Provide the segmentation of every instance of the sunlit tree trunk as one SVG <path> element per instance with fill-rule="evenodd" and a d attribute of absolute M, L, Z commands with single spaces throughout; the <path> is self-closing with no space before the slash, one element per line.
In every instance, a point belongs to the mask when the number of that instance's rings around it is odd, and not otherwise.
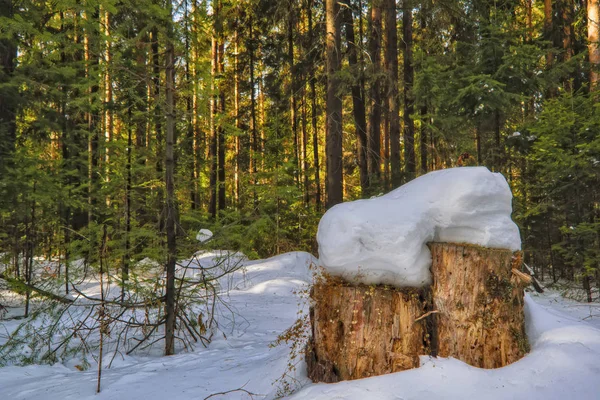
<path fill-rule="evenodd" d="M 544 26 L 543 31 L 545 40 L 550 41 L 550 48 L 546 54 L 546 69 L 549 70 L 553 67 L 554 61 L 554 53 L 552 50 L 552 46 L 554 45 L 553 30 L 553 4 L 552 0 L 544 0 Z M 556 93 L 556 89 L 552 83 L 548 90 L 547 97 L 555 97 Z"/>
<path fill-rule="evenodd" d="M 209 181 L 210 198 L 208 211 L 212 218 L 216 218 L 217 212 L 217 170 L 218 166 L 217 159 L 217 134 L 217 116 L 218 110 L 217 77 L 219 60 L 218 59 L 218 44 L 216 35 L 213 32 L 213 37 L 211 41 L 211 84 L 210 117 L 210 130 L 211 132 L 209 140 L 209 160 L 210 164 Z"/>
<path fill-rule="evenodd" d="M 319 158 L 318 133 L 317 114 L 317 103 L 315 75 L 315 65 L 309 67 L 310 72 L 309 83 L 310 81 L 311 101 L 311 122 L 313 137 L 312 147 L 314 164 L 315 196 L 315 205 L 318 212 L 321 208 L 322 203 L 321 194 L 320 165 Z M 308 27 L 309 43 L 315 43 L 315 39 L 312 15 L 313 0 L 309 0 L 308 9 Z"/>
<path fill-rule="evenodd" d="M 16 108 L 15 103 L 16 99 L 7 94 L 0 96 L 0 174 L 4 173 L 3 169 L 8 165 L 7 161 L 14 151 L 16 139 Z M 13 74 L 15 66 L 14 62 L 17 56 L 17 50 L 16 41 L 8 38 L 0 39 L 0 85 L 8 81 Z M 9 19 L 13 18 L 14 12 L 13 0 L 0 0 L 0 16 Z"/>
<path fill-rule="evenodd" d="M 171 6 L 169 1 L 168 29 L 165 56 L 166 88 L 165 92 L 166 102 L 166 131 L 165 164 L 166 210 L 167 257 L 166 273 L 165 326 L 165 355 L 174 355 L 174 348 L 176 312 L 175 273 L 175 268 L 177 256 L 176 228 L 177 220 L 177 209 L 174 184 L 175 170 L 174 148 L 175 144 L 175 73 L 175 56 Z"/>
<path fill-rule="evenodd" d="M 218 210 L 224 210 L 226 205 L 226 193 L 225 170 L 226 144 L 224 122 L 220 121 L 217 126 L 218 142 Z M 224 68 L 224 45 L 222 37 L 218 47 L 218 70 L 219 82 L 223 82 Z M 218 89 L 219 95 L 218 108 L 219 116 L 223 118 L 226 110 L 225 97 L 225 90 L 220 84 Z"/>
<path fill-rule="evenodd" d="M 234 106 L 234 122 L 236 130 L 236 134 L 234 138 L 234 150 L 235 154 L 234 159 L 234 201 L 236 206 L 240 207 L 240 168 L 242 164 L 242 151 L 240 135 L 241 131 L 240 106 L 240 88 L 239 65 L 239 35 L 238 31 L 239 27 L 239 21 L 236 21 L 236 27 L 234 33 L 234 38 L 233 42 L 234 46 L 234 63 L 233 67 L 234 75 L 234 94 L 233 98 Z"/>
<path fill-rule="evenodd" d="M 303 185 L 304 199 L 304 203 L 308 206 L 310 199 L 309 187 L 310 187 L 308 172 L 309 167 L 307 155 L 308 147 L 307 111 L 307 107 L 306 104 L 307 100 L 306 91 L 304 91 L 302 103 L 302 148 L 301 152 L 302 168 Z"/>
<path fill-rule="evenodd" d="M 428 100 L 424 99 L 420 109 L 421 124 L 420 127 L 420 169 L 422 175 L 428 172 L 428 149 L 430 138 L 430 133 L 428 129 L 429 120 L 428 111 Z M 420 22 L 420 28 L 423 35 L 425 35 L 427 31 L 427 25 L 429 14 L 428 7 L 425 5 L 421 11 Z M 426 54 L 428 55 L 428 49 L 425 49 Z"/>
<path fill-rule="evenodd" d="M 600 19 L 599 0 L 588 0 L 587 7 L 587 14 L 588 22 L 587 20 L 588 34 L 588 48 L 590 68 L 589 78 L 590 82 L 590 91 L 597 91 L 598 87 L 600 62 L 600 37 L 599 33 L 600 29 Z"/>
<path fill-rule="evenodd" d="M 327 173 L 327 183 L 326 187 L 327 193 L 327 209 L 343 201 L 343 178 L 342 155 L 342 100 L 337 92 L 339 88 L 339 79 L 337 74 L 340 69 L 340 9 L 337 0 L 326 0 L 325 4 L 326 16 L 326 39 L 327 77 L 327 135 L 326 139 Z"/>
<path fill-rule="evenodd" d="M 288 2 L 288 30 L 287 34 L 288 44 L 289 85 L 290 113 L 290 119 L 292 135 L 294 142 L 294 160 L 295 168 L 294 179 L 295 177 L 297 187 L 300 187 L 300 177 L 298 171 L 301 171 L 301 164 L 299 152 L 300 144 L 297 126 L 297 116 L 296 93 L 297 88 L 296 75 L 294 60 L 294 31 L 296 23 L 295 15 L 296 11 L 294 5 L 295 2 L 292 0 Z"/>
<path fill-rule="evenodd" d="M 369 24 L 368 49 L 372 65 L 371 68 L 371 78 L 370 99 L 371 107 L 368 124 L 368 152 L 369 182 L 372 190 L 376 190 L 376 187 L 379 183 L 381 171 L 381 161 L 380 157 L 381 145 L 381 122 L 382 108 L 380 76 L 381 72 L 381 35 L 382 27 L 381 0 L 373 0 L 370 11 L 369 18 Z"/>
<path fill-rule="evenodd" d="M 563 45 L 562 62 L 568 62 L 574 56 L 574 29 L 573 25 L 574 13 L 574 7 L 573 0 L 561 0 L 562 10 L 561 8 L 562 16 L 562 47 Z M 564 85 L 565 89 L 568 93 L 573 90 L 573 85 L 571 75 L 566 77 L 565 76 Z"/>
<path fill-rule="evenodd" d="M 348 48 L 348 61 L 355 78 L 351 87 L 351 92 L 353 104 L 353 112 L 355 128 L 357 139 L 358 162 L 360 174 L 360 184 L 363 197 L 367 194 L 369 185 L 368 160 L 368 147 L 367 138 L 366 115 L 364 97 L 360 85 L 363 73 L 362 66 L 358 61 L 358 53 L 359 49 L 356 42 L 354 30 L 354 25 L 351 5 L 349 0 L 344 0 L 343 19 L 346 40 Z"/>
<path fill-rule="evenodd" d="M 398 56 L 397 41 L 398 43 L 396 20 L 396 0 L 386 0 L 384 8 L 385 12 L 385 29 L 386 43 L 385 62 L 388 81 L 389 132 L 390 148 L 391 182 L 393 188 L 398 187 L 401 183 L 400 152 L 400 131 L 399 108 L 398 73 Z"/>
<path fill-rule="evenodd" d="M 257 197 L 255 187 L 257 183 L 257 178 L 259 145 L 257 121 L 257 116 L 256 93 L 255 88 L 256 84 L 255 73 L 255 43 L 253 21 L 252 15 L 251 17 L 250 15 L 248 24 L 249 32 L 249 38 L 247 46 L 249 55 L 250 90 L 250 109 L 251 117 L 250 121 L 251 127 L 251 135 L 250 139 L 251 143 L 251 148 L 249 164 L 250 173 L 252 177 L 251 181 L 253 188 L 253 199 L 256 203 Z"/>
<path fill-rule="evenodd" d="M 102 55 L 104 80 L 103 85 L 103 101 L 104 109 L 103 120 L 104 140 L 105 144 L 104 155 L 104 179 L 107 186 L 111 179 L 111 152 L 110 148 L 113 137 L 114 126 L 113 113 L 112 109 L 113 105 L 112 75 L 111 68 L 112 61 L 111 36 L 110 26 L 111 22 L 111 17 L 109 11 L 100 6 L 100 18 L 101 30 L 104 42 L 104 47 Z M 105 200 L 107 208 L 111 203 L 111 197 L 107 194 Z"/>
<path fill-rule="evenodd" d="M 404 83 L 404 163 L 405 180 L 409 181 L 415 177 L 416 167 L 414 144 L 414 121 L 412 115 L 414 111 L 413 83 L 414 79 L 413 60 L 413 41 L 412 24 L 413 22 L 411 5 L 409 0 L 403 0 L 403 32 L 404 52 L 403 56 L 404 68 L 404 73 L 403 77 Z"/>

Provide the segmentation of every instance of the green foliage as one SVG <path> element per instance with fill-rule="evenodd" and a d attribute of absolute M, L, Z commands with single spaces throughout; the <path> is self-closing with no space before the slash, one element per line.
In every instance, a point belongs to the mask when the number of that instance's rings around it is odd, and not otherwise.
<path fill-rule="evenodd" d="M 583 93 L 572 94 L 566 93 L 558 98 L 547 101 L 539 119 L 527 127 L 535 139 L 533 143 L 527 151 L 527 159 L 537 178 L 529 183 L 528 191 L 531 193 L 533 205 L 529 206 L 523 220 L 530 233 L 526 243 L 533 248 L 541 247 L 551 234 L 554 238 L 551 249 L 560 263 L 568 267 L 560 272 L 562 277 L 587 276 L 595 276 L 600 264 L 599 250 L 600 244 L 600 224 L 598 208 L 598 185 L 600 174 L 598 131 L 600 127 L 600 119 L 596 102 L 594 96 Z M 555 232 L 547 231 L 555 228 Z"/>

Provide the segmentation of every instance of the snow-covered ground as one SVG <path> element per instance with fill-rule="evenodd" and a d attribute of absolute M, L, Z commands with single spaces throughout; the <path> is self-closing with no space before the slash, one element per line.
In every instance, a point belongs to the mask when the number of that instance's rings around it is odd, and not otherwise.
<path fill-rule="evenodd" d="M 294 252 L 259 261 L 246 262 L 245 267 L 223 281 L 223 286 L 230 288 L 227 299 L 235 314 L 223 314 L 222 326 L 225 334 L 219 333 L 207 348 L 199 346 L 191 352 L 165 357 L 137 355 L 117 358 L 110 369 L 103 370 L 101 394 L 95 394 L 97 372 L 93 364 L 87 372 L 63 365 L 45 366 L 36 365 L 0 368 L 0 399 L 18 400 L 117 399 L 203 399 L 212 394 L 242 388 L 254 394 L 254 399 L 275 398 L 284 385 L 278 379 L 287 371 L 290 350 L 286 345 L 270 346 L 282 332 L 291 326 L 306 309 L 306 302 L 298 293 L 304 290 L 310 282 L 312 272 L 308 266 L 317 260 L 307 253 Z M 471 367 L 455 359 L 436 359 L 423 356 L 421 368 L 384 376 L 335 384 L 310 384 L 301 362 L 295 372 L 290 372 L 289 384 L 303 387 L 290 398 L 297 399 L 405 399 L 565 399 L 600 400 L 600 306 L 590 306 L 563 299 L 553 291 L 542 295 L 528 295 L 526 299 L 527 329 L 533 350 L 525 358 L 507 367 L 495 370 L 484 370 Z M 225 399 L 247 399 L 252 397 L 244 392 L 236 391 L 210 398 Z M 15 329 L 19 321 L 0 321 L 0 331 Z"/>

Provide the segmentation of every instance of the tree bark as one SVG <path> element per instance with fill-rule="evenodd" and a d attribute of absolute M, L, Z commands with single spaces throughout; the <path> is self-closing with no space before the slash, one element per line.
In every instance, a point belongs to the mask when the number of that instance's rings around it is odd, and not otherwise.
<path fill-rule="evenodd" d="M 392 188 L 400 187 L 401 181 L 400 152 L 400 131 L 399 108 L 398 73 L 398 52 L 397 41 L 398 43 L 396 20 L 396 0 L 386 0 L 384 8 L 385 12 L 385 28 L 386 44 L 385 61 L 389 90 L 388 94 L 389 112 L 389 129 L 391 179 Z"/>
<path fill-rule="evenodd" d="M 311 103 L 311 121 L 313 136 L 313 140 L 312 144 L 314 169 L 315 189 L 315 207 L 317 211 L 320 211 L 322 203 L 321 194 L 320 166 L 319 157 L 318 135 L 316 89 L 315 74 L 315 67 L 314 65 L 310 67 L 310 77 Z M 313 1 L 309 0 L 307 18 L 308 16 L 308 27 L 310 44 L 315 43 L 314 31 L 312 19 L 312 11 Z"/>
<path fill-rule="evenodd" d="M 411 369 L 419 366 L 419 355 L 430 353 L 425 346 L 426 320 L 415 321 L 426 313 L 428 289 L 397 289 L 380 286 L 351 285 L 340 280 L 331 279 L 314 285 L 310 297 L 316 302 L 310 313 L 312 328 L 312 338 L 307 347 L 308 376 L 315 382 L 336 382 L 346 380 L 357 379 Z"/>
<path fill-rule="evenodd" d="M 427 128 L 428 122 L 428 107 L 426 104 L 421 106 L 420 111 L 421 118 L 420 133 L 420 166 L 421 174 L 426 174 L 428 170 L 428 150 L 429 132 Z"/>
<path fill-rule="evenodd" d="M 529 347 L 524 326 L 524 295 L 522 282 L 513 276 L 512 268 L 520 270 L 521 264 L 520 252 L 514 254 L 510 250 L 488 249 L 473 245 L 461 245 L 441 243 L 431 243 L 430 247 L 432 255 L 432 265 L 431 270 L 433 277 L 432 294 L 436 313 L 437 354 L 442 357 L 454 357 L 474 366 L 482 368 L 498 368 L 516 361 L 529 351 Z"/>
<path fill-rule="evenodd" d="M 209 141 L 209 158 L 210 162 L 209 181 L 209 185 L 210 195 L 208 212 L 214 220 L 217 215 L 217 179 L 218 157 L 217 153 L 218 145 L 217 121 L 218 107 L 217 80 L 219 59 L 218 61 L 218 40 L 214 32 L 211 42 L 211 86 L 210 115 L 210 129 L 211 133 Z M 218 7 L 215 11 L 217 14 Z M 215 15 L 215 19 L 218 17 Z M 216 30 L 216 22 L 215 27 Z"/>
<path fill-rule="evenodd" d="M 550 42 L 549 48 L 546 54 L 546 70 L 550 70 L 554 63 L 554 53 L 552 49 L 555 43 L 553 35 L 553 12 L 552 8 L 553 4 L 552 0 L 544 0 L 544 28 L 543 26 L 544 39 Z M 551 98 L 556 96 L 556 88 L 553 86 L 549 86 L 547 93 L 547 97 Z"/>
<path fill-rule="evenodd" d="M 370 91 L 371 109 L 369 117 L 368 136 L 368 150 L 369 182 L 372 190 L 376 190 L 381 174 L 380 165 L 381 161 L 380 157 L 381 145 L 381 122 L 382 108 L 380 75 L 381 71 L 381 33 L 382 27 L 381 0 L 373 0 L 369 16 L 369 24 L 368 49 L 372 64 L 371 69 L 371 86 Z"/>
<path fill-rule="evenodd" d="M 88 101 L 86 115 L 88 135 L 87 152 L 88 150 L 88 177 L 87 175 L 88 185 L 87 191 L 88 197 L 88 216 L 87 221 L 90 225 L 94 218 L 94 214 L 93 209 L 97 200 L 96 187 L 97 177 L 95 172 L 98 166 L 98 136 L 97 123 L 98 117 L 97 113 L 93 112 L 94 106 L 94 95 L 98 90 L 99 86 L 96 84 L 88 88 L 87 92 L 89 97 Z M 98 65 L 99 61 L 98 57 L 93 57 L 94 44 L 97 44 L 98 33 L 91 27 L 96 25 L 89 21 L 98 17 L 97 8 L 93 13 L 88 10 L 84 11 L 83 17 L 86 22 L 84 32 L 84 49 L 85 71 L 85 78 L 90 80 L 93 68 Z"/>
<path fill-rule="evenodd" d="M 226 206 L 225 160 L 226 156 L 226 144 L 225 129 L 221 121 L 217 126 L 218 144 L 217 142 L 218 150 L 218 210 L 224 210 Z M 218 75 L 219 81 L 223 81 L 224 69 L 224 45 L 222 37 L 218 47 Z M 218 110 L 220 116 L 224 116 L 226 109 L 225 92 L 224 88 L 219 85 L 218 89 L 219 93 Z"/>
<path fill-rule="evenodd" d="M 600 61 L 600 37 L 599 33 L 600 29 L 600 9 L 598 0 L 588 0 L 587 9 L 588 43 L 588 48 L 590 68 L 589 78 L 590 84 L 590 91 L 595 92 L 598 88 Z"/>
<path fill-rule="evenodd" d="M 242 132 L 240 106 L 240 89 L 239 66 L 239 20 L 236 19 L 236 27 L 234 33 L 234 64 L 233 68 L 234 74 L 234 94 L 233 98 L 234 104 L 234 116 L 236 131 L 236 135 L 234 139 L 234 148 L 235 152 L 234 167 L 234 199 L 236 207 L 240 208 L 242 203 L 240 193 L 241 186 L 240 181 L 240 171 L 243 161 L 242 148 L 240 134 Z M 237 11 L 239 14 L 239 5 Z"/>
<path fill-rule="evenodd" d="M 101 5 L 101 18 L 100 22 L 102 25 L 101 30 L 104 36 L 103 62 L 104 72 L 103 101 L 104 113 L 103 115 L 104 121 L 103 125 L 105 146 L 104 153 L 104 165 L 105 183 L 108 184 L 110 182 L 111 174 L 110 168 L 111 164 L 111 153 L 110 149 L 113 138 L 114 125 L 113 110 L 113 91 L 112 86 L 113 82 L 112 73 L 112 49 L 110 36 L 111 36 L 110 26 L 111 16 L 109 11 L 103 9 Z M 105 199 L 106 206 L 109 207 L 111 203 L 110 195 L 107 195 Z"/>
<path fill-rule="evenodd" d="M 4 168 L 8 166 L 7 160 L 10 159 L 14 151 L 16 139 L 16 120 L 17 114 L 16 99 L 18 98 L 16 88 L 12 89 L 9 85 L 3 86 L 10 81 L 14 71 L 15 66 L 14 61 L 17 56 L 17 45 L 16 40 L 10 39 L 0 39 L 0 143 L 0 174 L 4 173 Z M 0 0 L 0 17 L 13 18 L 14 12 L 12 0 Z"/>
<path fill-rule="evenodd" d="M 255 62 L 254 55 L 255 47 L 253 23 L 253 19 L 250 15 L 248 24 L 249 28 L 249 38 L 247 45 L 249 56 L 250 89 L 251 133 L 251 150 L 249 158 L 249 168 L 252 179 L 251 179 L 253 186 L 257 184 L 257 170 L 259 147 L 257 128 L 256 102 L 255 85 Z M 257 200 L 256 191 L 254 188 L 253 193 L 254 203 Z"/>
<path fill-rule="evenodd" d="M 297 88 L 296 77 L 296 68 L 294 62 L 294 30 L 296 22 L 295 17 L 294 1 L 290 0 L 288 3 L 288 30 L 287 34 L 288 44 L 288 53 L 289 75 L 290 80 L 289 85 L 290 117 L 291 130 L 294 141 L 294 162 L 295 168 L 294 177 L 298 188 L 301 189 L 299 172 L 302 168 L 299 151 L 300 147 L 301 147 L 297 127 L 297 111 L 296 92 Z"/>
<path fill-rule="evenodd" d="M 152 78 L 154 114 L 155 144 L 154 142 L 156 158 L 156 170 L 158 173 L 162 172 L 162 166 L 163 154 L 162 150 L 163 142 L 163 133 L 162 120 L 163 116 L 161 108 L 161 94 L 160 69 L 159 46 L 159 37 L 157 28 L 152 28 L 151 33 L 152 41 L 151 45 L 152 55 Z M 150 148 L 151 139 L 147 139 Z"/>
<path fill-rule="evenodd" d="M 404 164 L 405 180 L 408 181 L 415 178 L 416 168 L 414 137 L 414 121 L 412 115 L 414 111 L 413 83 L 414 79 L 413 59 L 412 54 L 413 50 L 412 17 L 412 8 L 409 0 L 403 0 L 403 32 L 404 52 L 403 56 L 404 66 L 404 73 L 403 77 L 404 83 L 404 156 L 405 166 Z"/>
<path fill-rule="evenodd" d="M 349 0 L 344 0 L 343 18 L 345 29 L 345 35 L 348 48 L 348 59 L 349 65 L 355 77 L 351 89 L 355 130 L 358 141 L 358 160 L 360 175 L 360 181 L 361 191 L 363 196 L 367 195 L 369 184 L 369 177 L 367 161 L 368 161 L 368 147 L 367 138 L 366 115 L 364 97 L 360 86 L 360 82 L 363 74 L 362 65 L 359 64 L 357 55 L 358 49 L 355 38 L 353 18 L 351 6 Z"/>
<path fill-rule="evenodd" d="M 176 199 L 174 186 L 175 166 L 174 154 L 175 136 L 175 79 L 174 75 L 175 69 L 175 62 L 173 36 L 171 22 L 172 14 L 170 9 L 169 24 L 170 31 L 168 36 L 165 56 L 166 60 L 166 132 L 165 165 L 166 207 L 167 260 L 166 271 L 166 288 L 165 311 L 166 318 L 165 333 L 165 355 L 174 355 L 174 346 L 176 311 L 175 272 L 177 253 L 176 233 L 177 215 Z"/>
<path fill-rule="evenodd" d="M 573 25 L 574 13 L 574 7 L 573 0 L 561 0 L 562 11 L 562 47 L 563 45 L 562 62 L 568 62 L 574 56 L 574 29 Z M 573 84 L 571 80 L 571 74 L 565 77 L 563 84 L 567 92 L 571 92 L 573 89 Z"/>
<path fill-rule="evenodd" d="M 343 177 L 342 154 L 342 101 L 337 92 L 340 86 L 339 78 L 337 75 L 340 69 L 340 11 L 338 2 L 335 0 L 326 0 L 325 4 L 326 8 L 326 46 L 327 68 L 327 130 L 326 145 L 327 167 L 327 201 L 326 206 L 329 208 L 343 201 Z"/>

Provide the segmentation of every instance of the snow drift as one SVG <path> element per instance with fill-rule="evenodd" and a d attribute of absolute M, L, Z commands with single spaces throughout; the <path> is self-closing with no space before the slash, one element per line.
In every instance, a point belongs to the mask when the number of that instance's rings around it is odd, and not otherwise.
<path fill-rule="evenodd" d="M 320 221 L 317 236 L 321 264 L 331 274 L 343 277 L 348 280 L 368 284 L 390 284 L 396 286 L 422 286 L 430 283 L 431 254 L 426 244 L 432 241 L 467 243 L 493 248 L 520 250 L 521 244 L 518 226 L 511 220 L 512 206 L 512 194 L 504 177 L 498 173 L 493 173 L 484 167 L 465 167 L 430 172 L 381 197 L 339 204 L 330 209 Z"/>

